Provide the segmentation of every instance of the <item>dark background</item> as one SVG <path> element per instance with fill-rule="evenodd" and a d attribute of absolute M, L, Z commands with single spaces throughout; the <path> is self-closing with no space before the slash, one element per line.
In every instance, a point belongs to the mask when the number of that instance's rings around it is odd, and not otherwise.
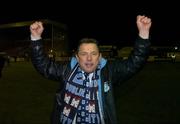
<path fill-rule="evenodd" d="M 17 2 L 10 2 L 7 4 L 2 4 L 2 8 L 0 10 L 0 24 L 12 22 L 45 19 L 49 19 L 63 23 L 67 24 L 70 42 L 76 42 L 83 37 L 92 37 L 97 39 L 103 44 L 113 44 L 122 45 L 131 44 L 136 37 L 138 32 L 136 26 L 136 17 L 138 14 L 142 14 L 146 15 L 152 19 L 151 37 L 152 45 L 158 45 L 163 46 L 168 45 L 174 45 L 179 44 L 180 17 L 178 4 L 173 1 L 165 2 L 159 2 L 159 3 L 151 1 L 127 1 L 125 2 L 121 1 L 115 2 L 111 1 L 103 2 L 95 2 L 91 1 L 77 2 L 76 1 L 72 2 L 52 1 L 26 1 L 22 2 L 15 1 Z"/>

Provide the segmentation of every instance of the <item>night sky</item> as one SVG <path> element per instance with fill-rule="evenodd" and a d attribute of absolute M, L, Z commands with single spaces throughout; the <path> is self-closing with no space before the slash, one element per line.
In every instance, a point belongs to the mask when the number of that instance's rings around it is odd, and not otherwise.
<path fill-rule="evenodd" d="M 57 3 L 48 3 L 48 6 L 43 4 L 33 5 L 33 7 L 21 6 L 22 7 L 17 9 L 14 7 L 8 12 L 2 13 L 0 21 L 1 24 L 20 21 L 25 21 L 43 19 L 48 19 L 61 22 L 68 26 L 68 32 L 69 38 L 71 42 L 75 42 L 84 37 L 90 37 L 95 38 L 102 44 L 112 44 L 119 45 L 128 44 L 132 44 L 137 35 L 136 20 L 136 16 L 139 14 L 143 14 L 148 16 L 152 19 L 151 38 L 152 45 L 158 45 L 162 46 L 169 45 L 174 45 L 180 43 L 180 9 L 176 5 L 178 4 L 161 3 L 160 5 L 154 2 L 142 4 L 136 4 L 132 8 L 133 4 L 125 3 L 112 3 L 114 2 L 108 3 L 109 2 L 103 3 L 91 3 L 85 2 L 80 4 L 76 4 L 72 3 L 71 4 Z"/>

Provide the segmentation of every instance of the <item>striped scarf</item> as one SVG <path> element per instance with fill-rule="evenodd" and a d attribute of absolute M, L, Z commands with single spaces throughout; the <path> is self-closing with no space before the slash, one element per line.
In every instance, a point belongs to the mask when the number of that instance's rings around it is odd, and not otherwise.
<path fill-rule="evenodd" d="M 98 85 L 97 80 L 99 79 L 100 69 L 98 69 L 92 74 L 91 74 L 86 78 L 83 71 L 78 67 L 80 66 L 76 66 L 73 70 L 69 78 L 66 83 L 65 89 L 64 102 L 64 106 L 63 110 L 61 114 L 61 123 L 64 124 L 71 124 L 74 122 L 78 124 L 84 123 L 95 124 L 101 124 L 98 103 L 98 96 L 97 98 L 98 92 Z"/>

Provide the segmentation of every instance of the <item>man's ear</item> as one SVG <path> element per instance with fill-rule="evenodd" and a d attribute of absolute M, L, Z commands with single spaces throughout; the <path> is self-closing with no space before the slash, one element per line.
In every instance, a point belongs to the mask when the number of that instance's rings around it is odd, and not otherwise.
<path fill-rule="evenodd" d="M 99 56 L 99 62 L 101 60 L 102 56 L 101 52 Z"/>
<path fill-rule="evenodd" d="M 79 62 L 79 58 L 77 54 L 75 54 L 75 56 L 78 62 Z"/>

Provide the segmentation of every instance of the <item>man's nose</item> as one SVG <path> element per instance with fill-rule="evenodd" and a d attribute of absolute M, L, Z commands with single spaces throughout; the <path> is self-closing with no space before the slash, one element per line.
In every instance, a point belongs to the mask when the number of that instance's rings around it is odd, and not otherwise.
<path fill-rule="evenodd" d="M 87 56 L 87 60 L 91 60 L 92 59 L 92 55 L 88 54 Z"/>

